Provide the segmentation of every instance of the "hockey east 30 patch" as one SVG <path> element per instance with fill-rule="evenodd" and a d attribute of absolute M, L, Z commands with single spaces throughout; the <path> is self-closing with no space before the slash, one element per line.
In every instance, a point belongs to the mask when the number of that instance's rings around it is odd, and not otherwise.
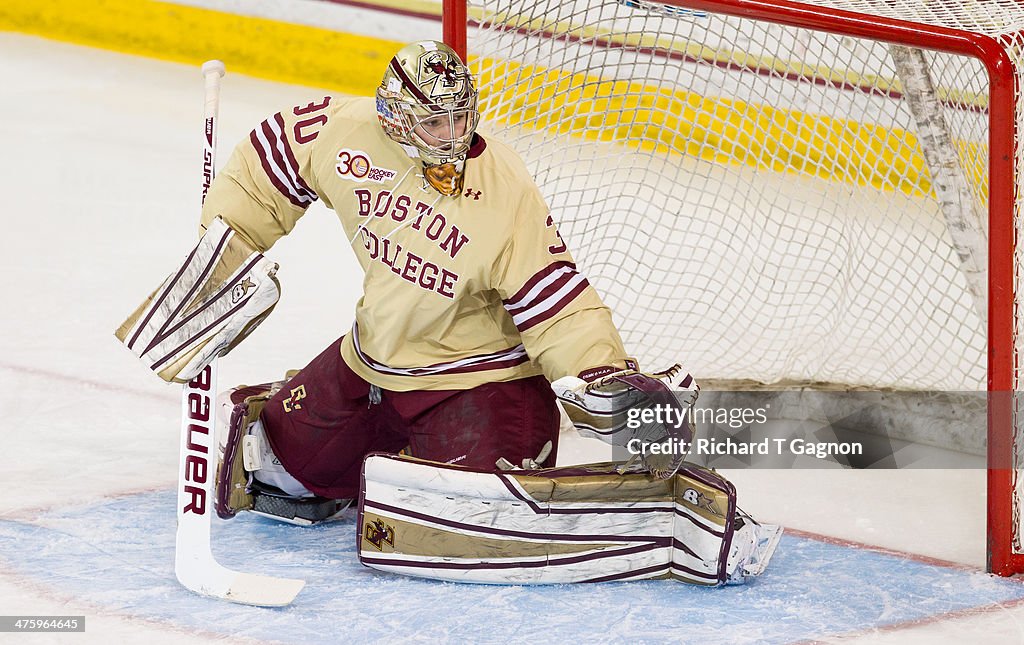
<path fill-rule="evenodd" d="M 352 150 L 344 148 L 337 153 L 335 169 L 339 177 L 361 183 L 368 181 L 383 183 L 395 178 L 397 171 L 374 165 L 370 158 L 369 154 L 361 150 Z"/>

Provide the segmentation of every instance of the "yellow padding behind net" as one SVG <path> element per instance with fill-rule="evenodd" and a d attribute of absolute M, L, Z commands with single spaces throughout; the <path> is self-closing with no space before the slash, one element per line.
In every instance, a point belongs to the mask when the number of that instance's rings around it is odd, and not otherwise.
<path fill-rule="evenodd" d="M 490 116 L 514 125 L 523 125 L 605 142 L 618 142 L 632 149 L 664 154 L 683 154 L 718 163 L 746 165 L 781 172 L 793 172 L 918 196 L 933 193 L 928 171 L 916 135 L 903 130 L 725 98 L 702 96 L 691 91 L 630 81 L 604 79 L 595 76 L 490 59 L 479 61 L 479 84 L 488 93 L 481 100 L 491 106 Z M 956 144 L 976 190 L 985 190 L 984 145 L 961 141 Z"/>

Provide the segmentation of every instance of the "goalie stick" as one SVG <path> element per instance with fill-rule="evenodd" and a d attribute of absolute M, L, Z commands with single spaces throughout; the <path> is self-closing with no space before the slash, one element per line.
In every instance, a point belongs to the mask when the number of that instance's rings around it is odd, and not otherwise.
<path fill-rule="evenodd" d="M 193 592 L 238 603 L 262 606 L 284 606 L 292 601 L 306 583 L 302 580 L 272 577 L 235 571 L 218 563 L 211 551 L 211 520 L 214 507 L 214 492 L 217 448 L 215 439 L 216 413 L 217 358 L 183 387 L 177 502 L 177 523 L 175 553 L 175 573 L 180 583 Z M 212 60 L 202 66 L 205 89 L 205 128 L 202 196 L 204 201 L 213 178 L 216 147 L 216 126 L 221 79 L 225 73 L 223 62 Z"/>

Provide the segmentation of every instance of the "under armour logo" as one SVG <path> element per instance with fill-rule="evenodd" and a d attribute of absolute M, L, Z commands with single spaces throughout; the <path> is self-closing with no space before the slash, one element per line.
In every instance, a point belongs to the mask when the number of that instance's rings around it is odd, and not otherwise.
<path fill-rule="evenodd" d="M 482 191 L 476 191 L 470 188 L 467 188 L 464 194 L 465 197 L 471 197 L 475 200 L 479 201 Z"/>
<path fill-rule="evenodd" d="M 281 403 L 286 414 L 294 410 L 302 409 L 302 406 L 298 402 L 306 397 L 306 392 L 303 384 L 290 391 L 290 397 Z"/>

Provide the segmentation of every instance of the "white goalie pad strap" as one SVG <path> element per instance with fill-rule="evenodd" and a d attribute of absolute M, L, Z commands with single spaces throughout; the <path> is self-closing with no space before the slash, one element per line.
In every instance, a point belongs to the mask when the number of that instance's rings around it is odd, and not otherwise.
<path fill-rule="evenodd" d="M 648 474 L 619 474 L 611 463 L 542 470 L 493 473 L 391 455 L 371 455 L 365 460 L 359 510 L 358 556 L 363 565 L 384 571 L 450 581 L 499 584 L 540 584 L 669 578 L 700 585 L 724 585 L 739 562 L 729 562 L 736 509 L 734 488 L 716 473 L 687 464 L 671 479 L 658 479 Z"/>
<path fill-rule="evenodd" d="M 254 249 L 218 217 L 210 224 L 206 233 L 185 260 L 135 312 L 114 332 L 118 339 L 165 381 L 187 382 L 215 358 L 228 352 L 263 320 L 280 298 L 280 289 L 275 276 L 278 267 Z"/>

